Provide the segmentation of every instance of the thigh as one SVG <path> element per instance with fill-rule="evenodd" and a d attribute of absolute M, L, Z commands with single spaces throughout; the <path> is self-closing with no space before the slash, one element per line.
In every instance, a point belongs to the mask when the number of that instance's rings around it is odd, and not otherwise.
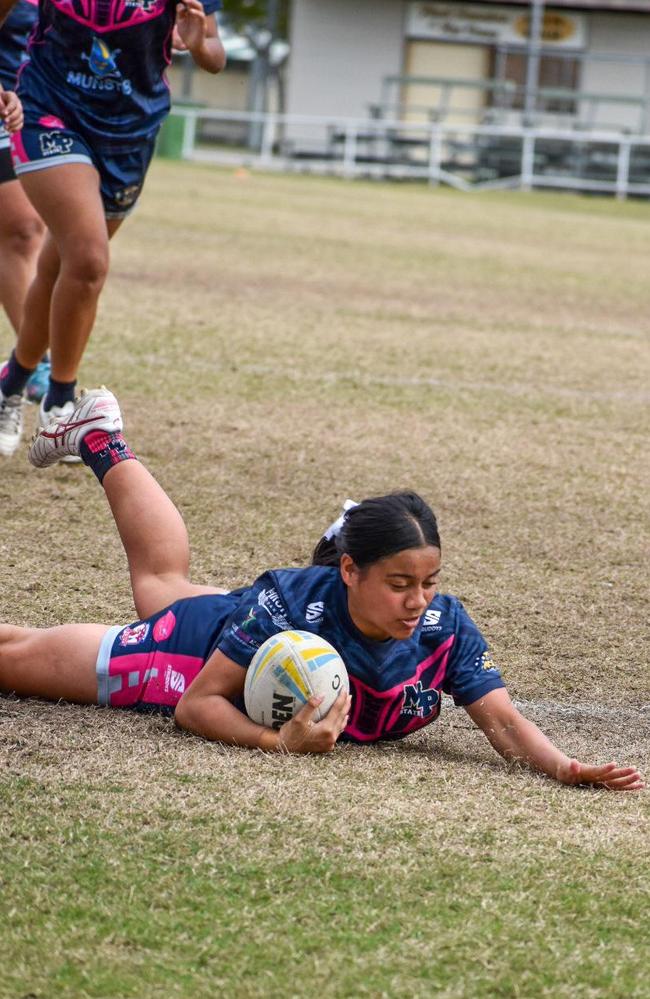
<path fill-rule="evenodd" d="M 102 640 L 109 629 L 104 625 L 80 624 L 60 626 L 48 629 L 17 628 L 5 625 L 0 626 L 0 688 L 5 692 L 13 692 L 22 697 L 39 697 L 50 700 L 64 700 L 76 703 L 98 703 L 96 664 Z"/>
<path fill-rule="evenodd" d="M 62 258 L 66 258 L 69 253 L 82 253 L 88 245 L 108 246 L 108 234 L 99 191 L 97 172 L 93 167 L 86 164 L 63 164 L 57 166 L 53 165 L 47 169 L 20 175 L 20 180 L 29 199 L 47 226 Z"/>

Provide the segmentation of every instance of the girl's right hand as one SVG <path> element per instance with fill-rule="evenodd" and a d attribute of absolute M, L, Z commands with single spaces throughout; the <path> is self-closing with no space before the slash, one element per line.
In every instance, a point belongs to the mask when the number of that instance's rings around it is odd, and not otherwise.
<path fill-rule="evenodd" d="M 325 753 L 333 750 L 339 737 L 347 725 L 351 706 L 351 695 L 343 689 L 323 720 L 315 722 L 314 717 L 323 699 L 322 697 L 311 697 L 301 710 L 291 719 L 282 725 L 279 731 L 279 750 L 291 753 Z"/>
<path fill-rule="evenodd" d="M 23 112 L 22 105 L 16 94 L 12 91 L 5 91 L 0 86 L 0 119 L 8 133 L 12 134 L 21 130 L 23 123 Z"/>

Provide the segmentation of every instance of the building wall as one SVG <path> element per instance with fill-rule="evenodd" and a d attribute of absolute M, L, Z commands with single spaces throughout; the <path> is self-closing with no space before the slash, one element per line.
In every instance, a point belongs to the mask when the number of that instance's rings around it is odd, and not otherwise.
<path fill-rule="evenodd" d="M 622 14 L 609 14 L 594 12 L 589 16 L 589 31 L 588 52 L 592 54 L 616 52 L 646 58 L 650 57 L 650 18 L 642 15 Z M 590 93 L 604 93 L 625 96 L 635 95 L 642 96 L 646 88 L 646 68 L 640 63 L 629 63 L 601 60 L 585 63 L 581 84 L 583 90 Z M 643 126 L 643 113 L 639 106 L 599 102 L 593 115 L 593 124 L 603 127 L 615 123 L 620 127 L 627 127 L 635 130 Z M 582 117 L 587 113 L 584 107 Z"/>
<path fill-rule="evenodd" d="M 398 0 L 293 0 L 291 50 L 288 68 L 287 109 L 289 113 L 366 117 L 370 104 L 379 102 L 383 77 L 404 72 L 407 47 L 404 37 L 406 2 Z M 587 23 L 587 53 L 613 52 L 650 57 L 650 17 L 631 13 L 611 13 L 582 10 Z M 646 88 L 646 70 L 643 65 L 610 61 L 585 63 L 580 84 L 584 92 L 634 96 L 642 98 Z M 637 103 L 600 102 L 596 104 L 584 101 L 577 116 L 586 124 L 650 131 L 650 120 L 644 123 L 642 107 Z"/>
<path fill-rule="evenodd" d="M 215 76 L 196 67 L 189 55 L 175 56 L 167 72 L 171 94 L 173 101 L 191 100 L 212 107 L 230 110 L 246 110 L 248 88 L 249 65 L 244 63 L 231 64 L 221 73 Z"/>
<path fill-rule="evenodd" d="M 369 103 L 378 101 L 381 94 L 381 83 L 384 75 L 401 73 L 403 46 L 403 4 L 400 0 L 317 0 L 294 0 L 291 23 L 291 50 L 287 91 L 287 112 L 295 114 L 332 115 L 358 117 L 368 116 Z"/>

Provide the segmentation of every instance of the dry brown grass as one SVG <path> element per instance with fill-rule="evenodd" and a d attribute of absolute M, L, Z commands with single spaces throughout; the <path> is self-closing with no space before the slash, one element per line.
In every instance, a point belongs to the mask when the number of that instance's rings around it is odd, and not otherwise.
<path fill-rule="evenodd" d="M 460 595 L 488 638 L 514 696 L 532 702 L 526 709 L 565 750 L 589 759 L 626 758 L 650 770 L 647 580 L 650 491 L 647 450 L 649 385 L 647 283 L 650 208 L 562 196 L 463 197 L 444 191 L 237 174 L 155 163 L 141 207 L 115 242 L 112 272 L 83 371 L 84 383 L 106 382 L 122 400 L 130 442 L 179 504 L 191 533 L 196 581 L 236 586 L 269 566 L 301 564 L 342 500 L 409 485 L 428 497 L 440 517 L 445 563 L 444 589 Z M 622 797 L 571 790 L 503 766 L 463 714 L 448 708 L 439 724 L 398 746 L 339 750 L 329 759 L 274 759 L 200 743 L 157 718 L 0 700 L 0 762 L 4 781 L 31 781 L 65 803 L 73 788 L 79 822 L 98 821 L 109 829 L 157 811 L 168 796 L 177 822 L 216 828 L 215 852 L 245 823 L 252 858 L 268 856 L 276 828 L 298 821 L 297 857 L 308 840 L 324 851 L 352 851 L 361 864 L 413 868 L 405 833 L 422 850 L 434 833 L 457 858 L 560 862 L 564 852 L 647 858 L 647 795 Z M 0 468 L 0 619 L 41 625 L 67 620 L 124 621 L 133 617 L 125 563 L 100 490 L 85 470 L 64 467 L 38 473 L 20 455 Z M 503 995 L 601 995 L 599 991 L 570 991 L 560 979 L 550 992 L 499 992 Z"/>

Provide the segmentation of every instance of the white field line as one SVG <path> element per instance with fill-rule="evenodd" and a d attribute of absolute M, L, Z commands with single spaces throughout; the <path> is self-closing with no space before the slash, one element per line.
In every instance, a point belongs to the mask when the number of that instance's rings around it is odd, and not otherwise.
<path fill-rule="evenodd" d="M 326 384 L 349 383 L 359 385 L 385 387 L 424 387 L 454 390 L 461 389 L 472 391 L 497 392 L 514 396 L 555 396 L 593 401 L 619 401 L 644 404 L 650 403 L 650 392 L 625 390 L 611 391 L 593 391 L 557 386 L 521 384 L 516 382 L 504 383 L 414 376 L 409 377 L 382 375 L 377 376 L 364 373 L 344 373 L 329 371 L 308 372 L 304 371 L 294 373 L 272 365 L 243 364 L 237 366 L 240 372 L 247 374 L 279 377 L 286 381 L 303 382 L 308 381 Z"/>
<path fill-rule="evenodd" d="M 518 700 L 513 699 L 513 703 L 524 715 L 528 712 L 568 719 L 578 719 L 587 717 L 597 719 L 614 719 L 620 722 L 631 721 L 650 723 L 650 703 L 644 704 L 634 707 L 628 705 L 616 707 L 591 703 L 569 703 L 553 701 Z M 454 707 L 453 698 L 443 693 L 443 706 Z"/>

